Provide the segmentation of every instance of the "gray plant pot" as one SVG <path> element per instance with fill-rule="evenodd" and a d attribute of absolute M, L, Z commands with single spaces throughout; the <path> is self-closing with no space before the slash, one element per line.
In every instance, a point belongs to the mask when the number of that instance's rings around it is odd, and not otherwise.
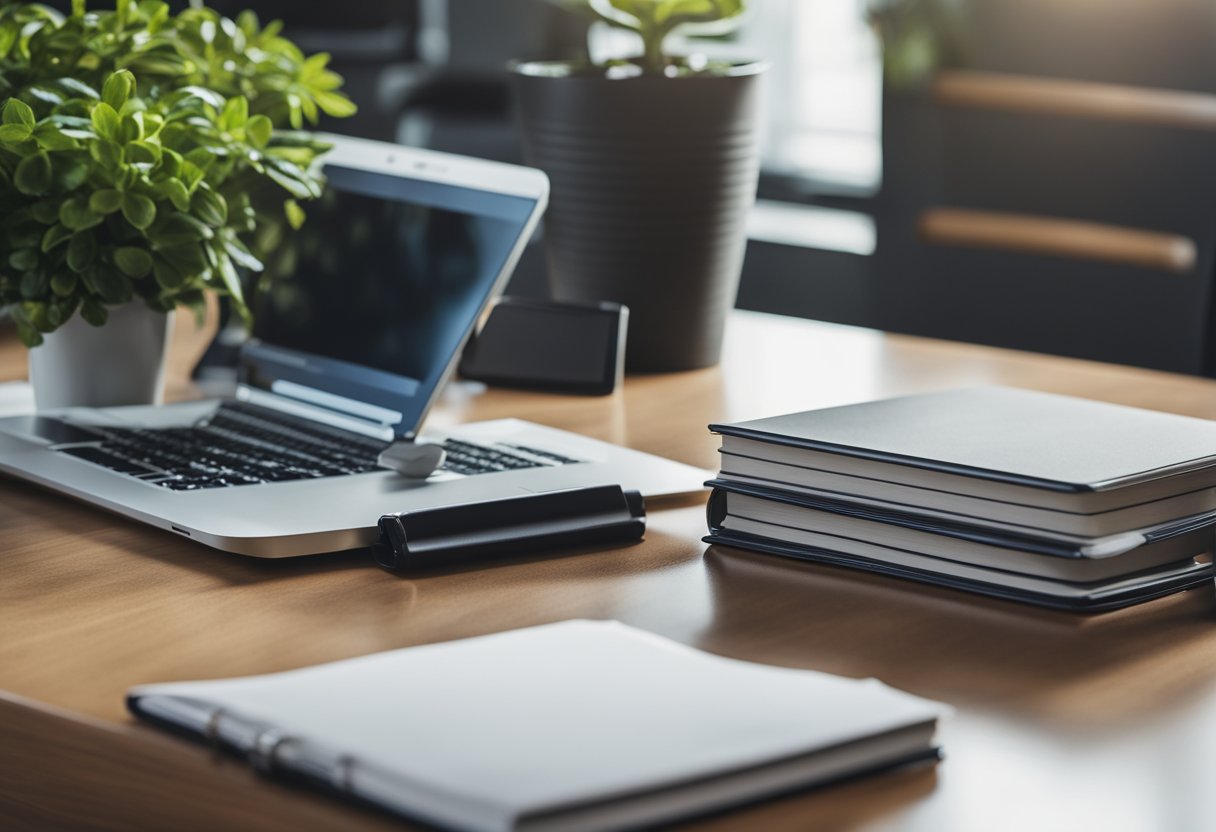
<path fill-rule="evenodd" d="M 150 310 L 141 300 L 111 309 L 105 326 L 93 327 L 76 314 L 57 331 L 44 335 L 44 343 L 30 350 L 29 369 L 37 410 L 75 406 L 88 407 L 158 404 L 163 400 L 165 357 L 172 328 L 172 316 Z"/>
<path fill-rule="evenodd" d="M 552 293 L 557 300 L 620 302 L 631 309 L 626 364 L 630 371 L 654 372 L 693 369 L 718 363 L 725 315 L 734 304 L 746 240 L 744 226 L 755 196 L 758 171 L 757 132 L 762 64 L 741 65 L 722 75 L 673 78 L 657 76 L 607 78 L 599 74 L 554 75 L 554 63 L 517 65 L 515 79 L 527 161 L 548 173 L 552 189 L 544 229 Z"/>

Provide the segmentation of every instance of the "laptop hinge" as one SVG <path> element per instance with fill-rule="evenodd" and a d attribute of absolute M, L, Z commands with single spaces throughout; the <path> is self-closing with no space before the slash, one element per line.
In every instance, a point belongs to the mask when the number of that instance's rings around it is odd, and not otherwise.
<path fill-rule="evenodd" d="M 391 442 L 396 436 L 391 426 L 369 422 L 285 397 L 242 384 L 237 387 L 236 399 L 318 423 L 365 436 Z"/>

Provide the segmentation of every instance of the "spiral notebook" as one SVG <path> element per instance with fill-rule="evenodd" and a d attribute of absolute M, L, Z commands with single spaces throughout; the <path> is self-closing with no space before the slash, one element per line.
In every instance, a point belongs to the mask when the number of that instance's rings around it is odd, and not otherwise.
<path fill-rule="evenodd" d="M 129 692 L 129 708 L 143 719 L 220 744 L 268 773 L 282 772 L 443 828 L 498 832 L 510 830 L 614 830 L 661 823 L 873 771 L 937 759 L 934 731 L 946 707 L 867 680 L 852 680 L 816 672 L 766 666 L 711 655 L 614 622 L 570 621 L 439 644 L 410 648 L 266 676 L 142 686 Z"/>

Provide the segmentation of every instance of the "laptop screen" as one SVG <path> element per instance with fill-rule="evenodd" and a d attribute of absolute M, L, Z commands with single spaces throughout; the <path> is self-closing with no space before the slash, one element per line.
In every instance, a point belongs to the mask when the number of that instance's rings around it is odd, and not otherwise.
<path fill-rule="evenodd" d="M 302 402 L 393 427 L 398 434 L 413 432 L 452 357 L 474 325 L 535 206 L 535 199 L 331 165 L 325 168 L 328 183 L 322 198 L 305 205 L 309 218 L 301 231 L 291 236 L 266 264 L 267 280 L 255 303 L 255 336 L 242 352 L 242 383 Z"/>

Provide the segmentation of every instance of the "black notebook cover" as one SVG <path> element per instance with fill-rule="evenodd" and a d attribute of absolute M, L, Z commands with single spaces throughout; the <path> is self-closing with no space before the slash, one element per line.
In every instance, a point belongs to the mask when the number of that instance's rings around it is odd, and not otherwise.
<path fill-rule="evenodd" d="M 862 504 L 784 491 L 726 479 L 713 479 L 704 483 L 713 489 L 707 504 L 707 524 L 711 532 L 717 532 L 726 510 L 725 502 L 718 492 L 731 492 L 859 519 L 879 522 L 982 544 L 1038 554 L 1067 558 L 1081 558 L 1086 556 L 1082 550 L 1083 542 L 1072 543 L 1057 539 L 1005 532 L 908 513 L 886 510 Z M 1176 536 L 1216 525 L 1216 510 L 1143 530 L 1141 545 L 1165 540 Z"/>
<path fill-rule="evenodd" d="M 1123 608 L 1198 586 L 1211 584 L 1213 578 L 1211 565 L 1195 563 L 1192 567 L 1180 570 L 1167 570 L 1156 576 L 1146 576 L 1143 582 L 1134 587 L 1111 591 L 1095 586 L 1093 592 L 1086 596 L 1071 598 L 1008 588 L 1004 586 L 963 579 L 815 547 L 805 547 L 745 533 L 720 530 L 704 537 L 702 542 L 751 550 L 835 566 L 841 566 L 1002 599 L 1068 611 L 1095 613 Z"/>

